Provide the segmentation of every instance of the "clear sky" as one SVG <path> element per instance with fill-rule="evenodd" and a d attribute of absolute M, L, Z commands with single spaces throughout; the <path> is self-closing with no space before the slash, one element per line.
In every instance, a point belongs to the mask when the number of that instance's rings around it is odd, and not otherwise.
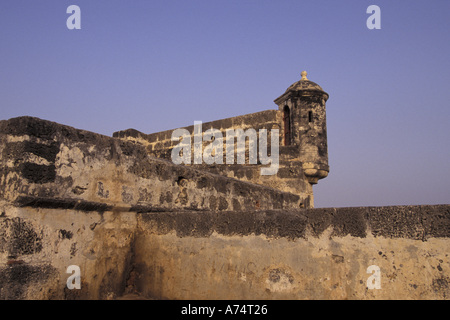
<path fill-rule="evenodd" d="M 273 100 L 283 93 L 289 85 L 300 79 L 300 71 L 307 70 L 309 79 L 321 85 L 330 96 L 327 105 L 327 117 L 330 175 L 314 187 L 316 207 L 369 206 L 416 204 L 450 204 L 450 0 L 338 0 L 185 0 L 181 1 L 137 0 L 1 0 L 0 5 L 0 119 L 28 115 L 111 136 L 114 131 L 132 128 L 148 133 L 190 125 L 196 120 L 207 121 L 276 108 Z M 369 30 L 366 25 L 368 5 L 379 5 L 381 12 L 381 30 Z M 69 30 L 66 25 L 68 5 L 78 5 L 81 10 L 81 30 Z"/>

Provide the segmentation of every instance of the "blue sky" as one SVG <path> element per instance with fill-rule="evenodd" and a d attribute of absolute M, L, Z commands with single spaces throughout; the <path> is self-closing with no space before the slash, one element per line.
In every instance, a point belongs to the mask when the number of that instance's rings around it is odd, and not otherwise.
<path fill-rule="evenodd" d="M 116 0 L 48 0 L 42 1 L 2 0 L 0 7 L 0 119 L 29 115 L 108 135 L 119 130 L 132 128 L 149 133 L 193 124 L 194 120 L 207 121 L 276 108 L 273 102 L 291 84 L 300 79 L 301 70 L 307 70 L 309 79 L 321 85 L 330 95 L 327 105 L 327 116 L 330 175 L 314 187 L 316 207 L 365 206 L 450 203 L 450 89 L 450 18 L 450 1 L 444 0 L 381 0 L 343 0 L 337 1 L 303 0 L 234 0 L 134 1 Z M 68 30 L 66 8 L 73 3 L 81 8 L 81 30 Z M 381 30 L 368 30 L 366 8 L 373 3 L 381 8 Z"/>

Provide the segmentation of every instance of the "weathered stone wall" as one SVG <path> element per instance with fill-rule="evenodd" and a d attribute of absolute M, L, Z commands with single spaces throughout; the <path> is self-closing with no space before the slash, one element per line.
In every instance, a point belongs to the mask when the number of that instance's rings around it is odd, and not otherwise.
<path fill-rule="evenodd" d="M 239 211 L 210 211 L 138 212 L 88 211 L 54 208 L 20 207 L 2 203 L 0 220 L 0 299 L 115 299 L 132 292 L 150 299 L 445 299 L 450 298 L 450 205 L 353 208 Z M 66 282 L 69 276 L 66 271 L 71 264 L 81 268 L 81 289 L 67 289 Z M 368 289 L 366 282 L 371 275 L 365 271 L 372 265 L 377 265 L 381 271 L 381 289 Z"/>
<path fill-rule="evenodd" d="M 302 207 L 313 207 L 313 192 L 312 187 L 305 176 L 299 157 L 300 153 L 298 145 L 284 146 L 282 139 L 283 132 L 282 123 L 282 113 L 277 110 L 266 110 L 259 112 L 210 122 L 202 123 L 202 132 L 213 128 L 219 130 L 223 137 L 223 164 L 194 164 L 193 155 L 191 159 L 191 166 L 201 170 L 257 184 L 268 186 L 272 188 L 299 195 L 301 199 Z M 258 134 L 260 129 L 266 129 L 270 134 L 274 128 L 279 131 L 278 139 L 279 143 L 279 169 L 275 175 L 261 175 L 261 168 L 269 167 L 269 165 L 263 165 L 259 162 L 255 164 L 249 164 L 249 150 L 247 141 L 245 152 L 245 165 L 237 164 L 237 143 L 234 143 L 234 164 L 227 164 L 226 157 L 226 133 L 227 129 L 240 130 L 254 129 Z M 121 139 L 143 145 L 149 154 L 162 159 L 171 160 L 172 149 L 179 144 L 180 140 L 172 141 L 173 130 L 147 134 L 132 129 L 114 132 L 113 136 Z M 191 135 L 191 154 L 194 155 L 194 125 L 178 128 L 187 130 Z M 268 136 L 267 142 L 268 152 L 272 151 L 271 140 Z M 211 142 L 203 141 L 203 148 Z"/>
<path fill-rule="evenodd" d="M 136 257 L 135 265 L 140 276 L 136 280 L 136 288 L 145 295 L 157 298 L 180 299 L 450 299 L 450 205 L 437 206 L 423 206 L 315 209 L 310 210 L 206 213 L 159 213 L 138 215 L 138 230 L 135 247 Z M 381 273 L 381 289 L 367 289 L 367 279 L 372 275 L 367 273 L 367 268 L 372 265 L 379 266 Z"/>
<path fill-rule="evenodd" d="M 136 227 L 136 214 L 131 212 L 90 212 L 77 210 L 22 207 L 17 207 L 1 203 L 0 230 L 0 300 L 37 299 L 41 300 L 54 299 L 113 299 L 127 292 L 127 284 L 133 257 L 133 246 Z M 66 272 L 70 265 L 80 266 L 81 289 L 67 289 L 67 279 L 72 275 Z"/>
<path fill-rule="evenodd" d="M 260 112 L 207 122 L 202 123 L 202 128 L 203 132 L 212 128 L 219 130 L 225 138 L 227 129 L 241 129 L 245 130 L 253 128 L 257 131 L 261 129 L 266 129 L 268 130 L 277 129 L 281 130 L 280 125 L 281 122 L 279 112 L 276 110 L 266 110 Z M 113 137 L 139 142 L 147 147 L 147 151 L 152 155 L 159 158 L 163 158 L 167 160 L 171 160 L 171 149 L 180 142 L 178 141 L 172 141 L 172 134 L 174 130 L 168 130 L 154 133 L 146 134 L 133 129 L 126 130 L 114 132 Z M 194 125 L 190 125 L 185 127 L 178 128 L 188 130 L 193 136 L 194 132 Z M 225 163 L 225 156 L 222 161 Z"/>
<path fill-rule="evenodd" d="M 97 134 L 30 117 L 22 117 L 0 122 L 0 299 L 113 299 L 127 293 L 137 292 L 146 298 L 171 299 L 448 299 L 450 294 L 450 205 L 313 209 L 300 209 L 303 200 L 298 195 L 185 166 L 178 166 L 167 160 L 150 157 L 144 145 Z M 71 265 L 80 266 L 82 288 L 70 290 L 66 287 L 67 269 Z M 381 269 L 381 289 L 366 288 L 367 268 L 375 264 Z"/>
<path fill-rule="evenodd" d="M 125 270 L 129 264 L 136 212 L 147 212 L 179 210 L 251 210 L 257 208 L 299 208 L 302 200 L 296 195 L 182 166 L 177 166 L 170 162 L 149 156 L 143 146 L 31 117 L 21 117 L 0 122 L 0 279 L 1 287 L 0 298 L 12 299 L 31 298 L 39 299 L 80 297 L 98 299 L 107 298 L 123 291 Z M 70 264 L 77 264 L 84 269 L 84 291 L 59 291 L 66 284 L 60 280 L 67 277 L 65 271 Z"/>
<path fill-rule="evenodd" d="M 299 196 L 270 188 L 200 171 L 190 167 L 175 165 L 171 162 L 149 156 L 143 146 L 125 141 L 93 133 L 30 117 L 23 117 L 0 122 L 0 199 L 23 205 L 54 208 L 106 211 L 117 210 L 128 211 L 149 211 L 178 209 L 201 210 L 234 210 L 258 208 L 297 208 L 302 204 Z"/>

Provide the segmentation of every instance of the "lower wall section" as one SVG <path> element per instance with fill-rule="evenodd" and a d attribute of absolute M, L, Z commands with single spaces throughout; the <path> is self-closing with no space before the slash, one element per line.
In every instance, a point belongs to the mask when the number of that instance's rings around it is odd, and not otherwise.
<path fill-rule="evenodd" d="M 112 299 L 123 294 L 127 286 L 127 277 L 133 256 L 132 248 L 136 227 L 136 213 L 93 212 L 53 209 L 19 208 L 8 206 L 0 206 L 0 300 L 39 299 Z M 78 266 L 80 270 L 81 289 L 68 289 L 67 282 L 72 273 L 65 273 L 70 265 Z"/>
<path fill-rule="evenodd" d="M 284 239 L 273 240 L 262 236 L 223 236 L 215 233 L 207 238 L 179 237 L 174 234 L 148 236 L 140 239 L 140 248 L 147 254 L 139 254 L 136 266 L 140 275 L 136 288 L 146 296 L 158 299 L 448 299 L 450 295 L 449 282 L 449 240 L 431 239 L 425 242 L 415 240 L 375 238 L 371 237 L 360 239 L 349 236 L 341 238 L 329 238 L 331 229 L 320 237 L 307 240 L 302 239 L 291 241 Z M 368 289 L 367 281 L 371 275 L 366 271 L 371 264 L 380 267 L 381 289 Z"/>
<path fill-rule="evenodd" d="M 145 298 L 154 299 L 435 299 L 450 299 L 450 206 L 416 206 L 279 210 L 242 211 L 164 212 L 145 213 L 127 212 L 101 212 L 51 208 L 19 207 L 0 203 L 0 299 L 116 299 L 127 293 L 136 293 Z M 65 272 L 70 265 L 80 266 L 81 289 L 67 289 L 67 279 L 72 275 Z M 379 283 L 380 289 L 371 287 Z"/>
<path fill-rule="evenodd" d="M 135 247 L 136 253 L 135 267 L 140 276 L 136 280 L 136 288 L 146 296 L 161 299 L 448 299 L 450 295 L 450 239 L 443 234 L 448 232 L 449 206 L 419 206 L 413 207 L 315 209 L 294 212 L 278 211 L 227 213 L 184 216 L 175 214 L 139 215 L 138 220 L 139 231 Z M 379 270 L 380 289 L 375 288 L 377 282 L 369 266 Z M 398 223 L 402 223 L 403 227 L 394 227 Z"/>

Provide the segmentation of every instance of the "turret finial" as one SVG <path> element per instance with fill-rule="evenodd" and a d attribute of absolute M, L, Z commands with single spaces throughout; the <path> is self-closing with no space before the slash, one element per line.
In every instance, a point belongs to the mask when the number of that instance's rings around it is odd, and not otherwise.
<path fill-rule="evenodd" d="M 301 74 L 301 78 L 302 76 L 301 80 L 308 80 L 307 77 L 307 72 L 306 71 L 302 71 Z"/>

